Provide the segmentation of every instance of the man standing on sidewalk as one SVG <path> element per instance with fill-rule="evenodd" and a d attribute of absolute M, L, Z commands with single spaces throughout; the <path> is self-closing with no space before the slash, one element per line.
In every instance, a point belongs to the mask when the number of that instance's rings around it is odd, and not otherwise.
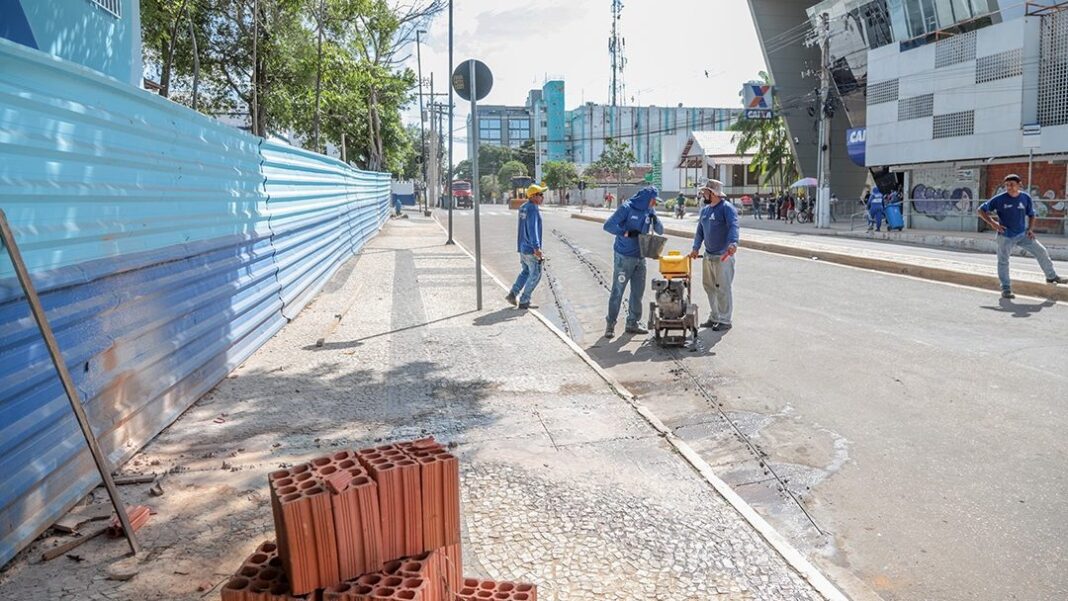
<path fill-rule="evenodd" d="M 663 234 L 664 228 L 654 212 L 659 190 L 651 186 L 640 189 L 632 198 L 622 204 L 604 224 L 603 229 L 607 232 L 615 235 L 613 282 L 609 303 L 605 338 L 612 339 L 624 292 L 629 282 L 630 289 L 629 306 L 625 332 L 635 334 L 648 334 L 647 330 L 640 325 L 642 310 L 642 300 L 646 283 L 646 265 L 639 246 L 639 236 L 653 230 L 658 234 Z"/>
<path fill-rule="evenodd" d="M 701 211 L 690 258 L 697 259 L 703 243 L 705 252 L 703 263 L 703 285 L 710 303 L 710 317 L 701 327 L 709 327 L 714 331 L 726 331 L 732 328 L 732 286 L 735 268 L 735 257 L 739 236 L 738 216 L 735 207 L 724 200 L 722 191 L 723 183 L 717 180 L 710 180 L 698 191 L 706 204 Z"/>
<path fill-rule="evenodd" d="M 1058 276 L 1046 249 L 1036 238 L 1033 229 L 1035 213 L 1031 196 L 1021 191 L 1021 178 L 1015 174 L 1005 176 L 1004 182 L 1005 192 L 987 201 L 979 207 L 978 214 L 981 219 L 997 231 L 997 267 L 1002 293 L 1002 298 L 1011 299 L 1016 297 L 1012 291 L 1009 267 L 1009 258 L 1013 249 L 1018 246 L 1031 253 L 1037 260 L 1045 275 L 1047 283 L 1058 284 L 1068 283 L 1067 279 Z M 997 214 L 996 222 L 990 215 L 991 211 Z"/>
<path fill-rule="evenodd" d="M 532 183 L 526 190 L 527 201 L 518 210 L 518 229 L 517 244 L 521 262 L 521 271 L 507 296 L 506 301 L 523 309 L 529 309 L 532 294 L 541 277 L 543 255 L 542 254 L 542 221 L 538 207 L 542 204 L 547 188 Z"/>

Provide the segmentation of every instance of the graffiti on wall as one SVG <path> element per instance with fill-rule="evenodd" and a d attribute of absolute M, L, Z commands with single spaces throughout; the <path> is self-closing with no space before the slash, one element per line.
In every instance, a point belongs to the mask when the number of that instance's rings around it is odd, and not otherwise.
<path fill-rule="evenodd" d="M 910 194 L 911 203 L 914 211 L 940 221 L 951 215 L 957 215 L 971 210 L 971 201 L 975 196 L 973 189 L 965 186 L 951 188 L 930 186 L 921 183 L 913 187 Z"/>

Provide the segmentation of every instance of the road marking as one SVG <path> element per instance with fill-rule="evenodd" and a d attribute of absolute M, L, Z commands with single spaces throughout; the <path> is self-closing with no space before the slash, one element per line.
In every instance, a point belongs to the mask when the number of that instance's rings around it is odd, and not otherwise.
<path fill-rule="evenodd" d="M 677 436 L 649 409 L 638 401 L 636 396 L 614 377 L 606 371 L 567 335 L 537 310 L 532 309 L 528 311 L 559 338 L 605 381 L 614 392 L 629 404 L 640 415 L 720 494 L 797 573 L 828 601 L 850 601 L 847 597 L 818 569 L 783 536 L 779 533 L 724 481 L 717 476 L 711 466 L 686 442 Z M 482 271 L 507 292 L 511 289 L 483 264 Z M 461 242 L 454 237 L 455 244 L 474 261 L 474 256 Z M 447 229 L 435 217 L 434 221 L 447 234 Z"/>

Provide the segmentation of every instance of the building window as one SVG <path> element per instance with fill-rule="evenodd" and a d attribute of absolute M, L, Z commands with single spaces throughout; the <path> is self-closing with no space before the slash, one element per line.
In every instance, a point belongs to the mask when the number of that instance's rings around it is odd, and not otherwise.
<path fill-rule="evenodd" d="M 947 66 L 974 60 L 976 56 L 976 33 L 972 31 L 954 36 L 950 38 L 938 41 L 936 45 L 936 57 L 935 64 L 936 68 Z"/>
<path fill-rule="evenodd" d="M 964 111 L 960 112 L 934 116 L 933 121 L 932 138 L 937 139 L 942 138 L 973 135 L 974 131 L 974 111 Z"/>
<path fill-rule="evenodd" d="M 933 115 L 933 94 L 927 94 L 925 95 L 898 100 L 898 120 L 901 121 L 919 118 L 929 117 Z"/>
<path fill-rule="evenodd" d="M 872 84 L 868 86 L 867 95 L 867 101 L 868 105 L 873 105 L 888 102 L 894 102 L 898 101 L 899 87 L 899 79 L 895 79 Z"/>
<path fill-rule="evenodd" d="M 122 11 L 121 0 L 90 0 L 90 1 L 109 13 L 118 18 L 122 18 Z"/>
<path fill-rule="evenodd" d="M 746 166 L 742 165 L 730 165 L 731 175 L 731 185 L 735 188 L 741 188 L 745 186 L 745 176 Z"/>
<path fill-rule="evenodd" d="M 978 84 L 1022 75 L 1022 47 L 1007 51 L 983 57 L 977 58 L 975 82 Z"/>

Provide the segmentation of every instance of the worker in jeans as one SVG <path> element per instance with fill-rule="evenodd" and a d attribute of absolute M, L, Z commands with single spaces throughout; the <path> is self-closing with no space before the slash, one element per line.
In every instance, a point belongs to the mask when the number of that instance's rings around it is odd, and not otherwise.
<path fill-rule="evenodd" d="M 726 331 L 732 328 L 732 313 L 733 309 L 732 288 L 735 269 L 735 256 L 739 239 L 738 215 L 735 207 L 725 200 L 722 190 L 723 184 L 717 180 L 709 180 L 699 191 L 705 205 L 700 214 L 690 257 L 695 260 L 704 246 L 703 285 L 710 303 L 710 318 L 700 325 L 716 331 Z"/>
<path fill-rule="evenodd" d="M 625 332 L 636 334 L 647 334 L 648 330 L 641 326 L 642 300 L 646 283 L 646 269 L 645 260 L 640 251 L 639 236 L 652 230 L 663 235 L 664 227 L 655 214 L 658 192 L 657 188 L 650 186 L 641 189 L 629 200 L 621 204 L 603 226 L 604 231 L 615 235 L 613 279 L 606 322 L 605 338 L 613 338 L 624 292 L 629 283 L 630 289 L 629 306 Z"/>
<path fill-rule="evenodd" d="M 542 204 L 547 187 L 531 184 L 526 191 L 527 200 L 518 210 L 518 223 L 517 246 L 521 262 L 521 271 L 505 299 L 509 303 L 523 309 L 529 309 L 533 291 L 540 281 L 542 272 L 542 221 L 538 207 Z"/>
<path fill-rule="evenodd" d="M 980 206 L 978 212 L 979 217 L 997 232 L 997 267 L 1003 298 L 1010 299 L 1016 298 L 1011 288 L 1009 265 L 1009 258 L 1014 248 L 1018 246 L 1031 253 L 1037 260 L 1045 275 L 1047 283 L 1056 284 L 1068 283 L 1068 279 L 1058 276 L 1046 248 L 1037 240 L 1033 230 L 1035 215 L 1032 198 L 1021 190 L 1021 178 L 1015 174 L 1009 174 L 1004 179 L 1005 192 L 992 198 Z M 996 222 L 991 216 L 992 211 L 998 216 Z"/>

